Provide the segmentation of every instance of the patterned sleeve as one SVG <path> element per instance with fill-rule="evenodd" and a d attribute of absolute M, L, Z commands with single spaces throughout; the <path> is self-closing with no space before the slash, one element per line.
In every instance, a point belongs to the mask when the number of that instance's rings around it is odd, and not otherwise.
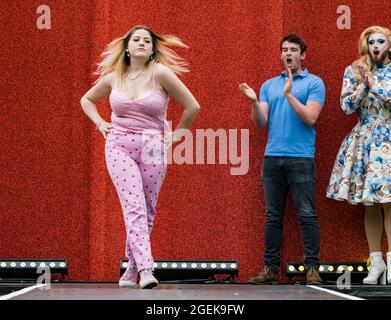
<path fill-rule="evenodd" d="M 391 103 L 391 73 L 390 75 L 386 74 L 385 76 L 379 78 L 377 82 L 376 80 L 375 83 L 370 90 L 375 96 L 386 103 Z"/>
<path fill-rule="evenodd" d="M 359 83 L 353 73 L 353 68 L 354 67 L 350 66 L 345 69 L 340 99 L 341 107 L 346 114 L 352 114 L 358 108 L 362 105 L 361 104 L 365 97 L 367 97 L 369 90 L 363 83 Z"/>

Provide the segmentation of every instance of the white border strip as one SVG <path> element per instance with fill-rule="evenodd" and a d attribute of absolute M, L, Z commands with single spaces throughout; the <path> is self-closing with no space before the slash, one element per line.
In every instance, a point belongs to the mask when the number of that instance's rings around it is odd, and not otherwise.
<path fill-rule="evenodd" d="M 27 293 L 35 289 L 39 288 L 50 285 L 48 284 L 40 284 L 38 285 L 32 286 L 19 290 L 3 296 L 0 296 L 0 300 L 8 300 L 20 295 Z"/>
<path fill-rule="evenodd" d="M 314 289 L 315 289 L 329 293 L 337 296 L 345 298 L 349 300 L 366 300 L 362 298 L 361 298 L 346 294 L 342 293 L 327 289 L 312 285 L 307 285 L 307 287 Z"/>

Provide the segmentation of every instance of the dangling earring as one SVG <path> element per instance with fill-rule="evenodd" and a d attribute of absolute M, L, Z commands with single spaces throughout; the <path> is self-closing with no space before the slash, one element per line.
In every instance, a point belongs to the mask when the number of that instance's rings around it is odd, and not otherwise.
<path fill-rule="evenodd" d="M 128 50 L 124 50 L 126 51 L 126 56 L 129 57 L 130 57 Z"/>

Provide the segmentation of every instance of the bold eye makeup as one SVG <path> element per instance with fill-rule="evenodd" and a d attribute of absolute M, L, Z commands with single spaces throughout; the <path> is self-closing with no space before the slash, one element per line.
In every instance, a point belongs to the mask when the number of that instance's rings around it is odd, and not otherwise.
<path fill-rule="evenodd" d="M 371 37 L 368 41 L 369 46 L 370 45 L 374 45 L 376 42 L 380 45 L 384 44 L 386 41 L 386 39 L 384 38 L 378 38 L 377 40 L 372 38 Z"/>

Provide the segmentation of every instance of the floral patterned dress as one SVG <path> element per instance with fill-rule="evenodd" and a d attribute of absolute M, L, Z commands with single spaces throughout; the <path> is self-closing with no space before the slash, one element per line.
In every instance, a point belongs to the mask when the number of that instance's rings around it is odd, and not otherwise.
<path fill-rule="evenodd" d="M 326 197 L 337 200 L 345 200 L 353 204 L 373 205 L 375 203 L 386 203 L 391 202 L 391 142 L 390 138 L 391 120 L 391 63 L 376 66 L 371 72 L 376 84 L 369 90 L 363 83 L 359 83 L 354 75 L 354 68 L 350 66 L 346 68 L 344 76 L 340 100 L 343 111 L 348 115 L 357 112 L 358 116 L 358 123 L 343 141 L 337 155 L 328 186 Z"/>

